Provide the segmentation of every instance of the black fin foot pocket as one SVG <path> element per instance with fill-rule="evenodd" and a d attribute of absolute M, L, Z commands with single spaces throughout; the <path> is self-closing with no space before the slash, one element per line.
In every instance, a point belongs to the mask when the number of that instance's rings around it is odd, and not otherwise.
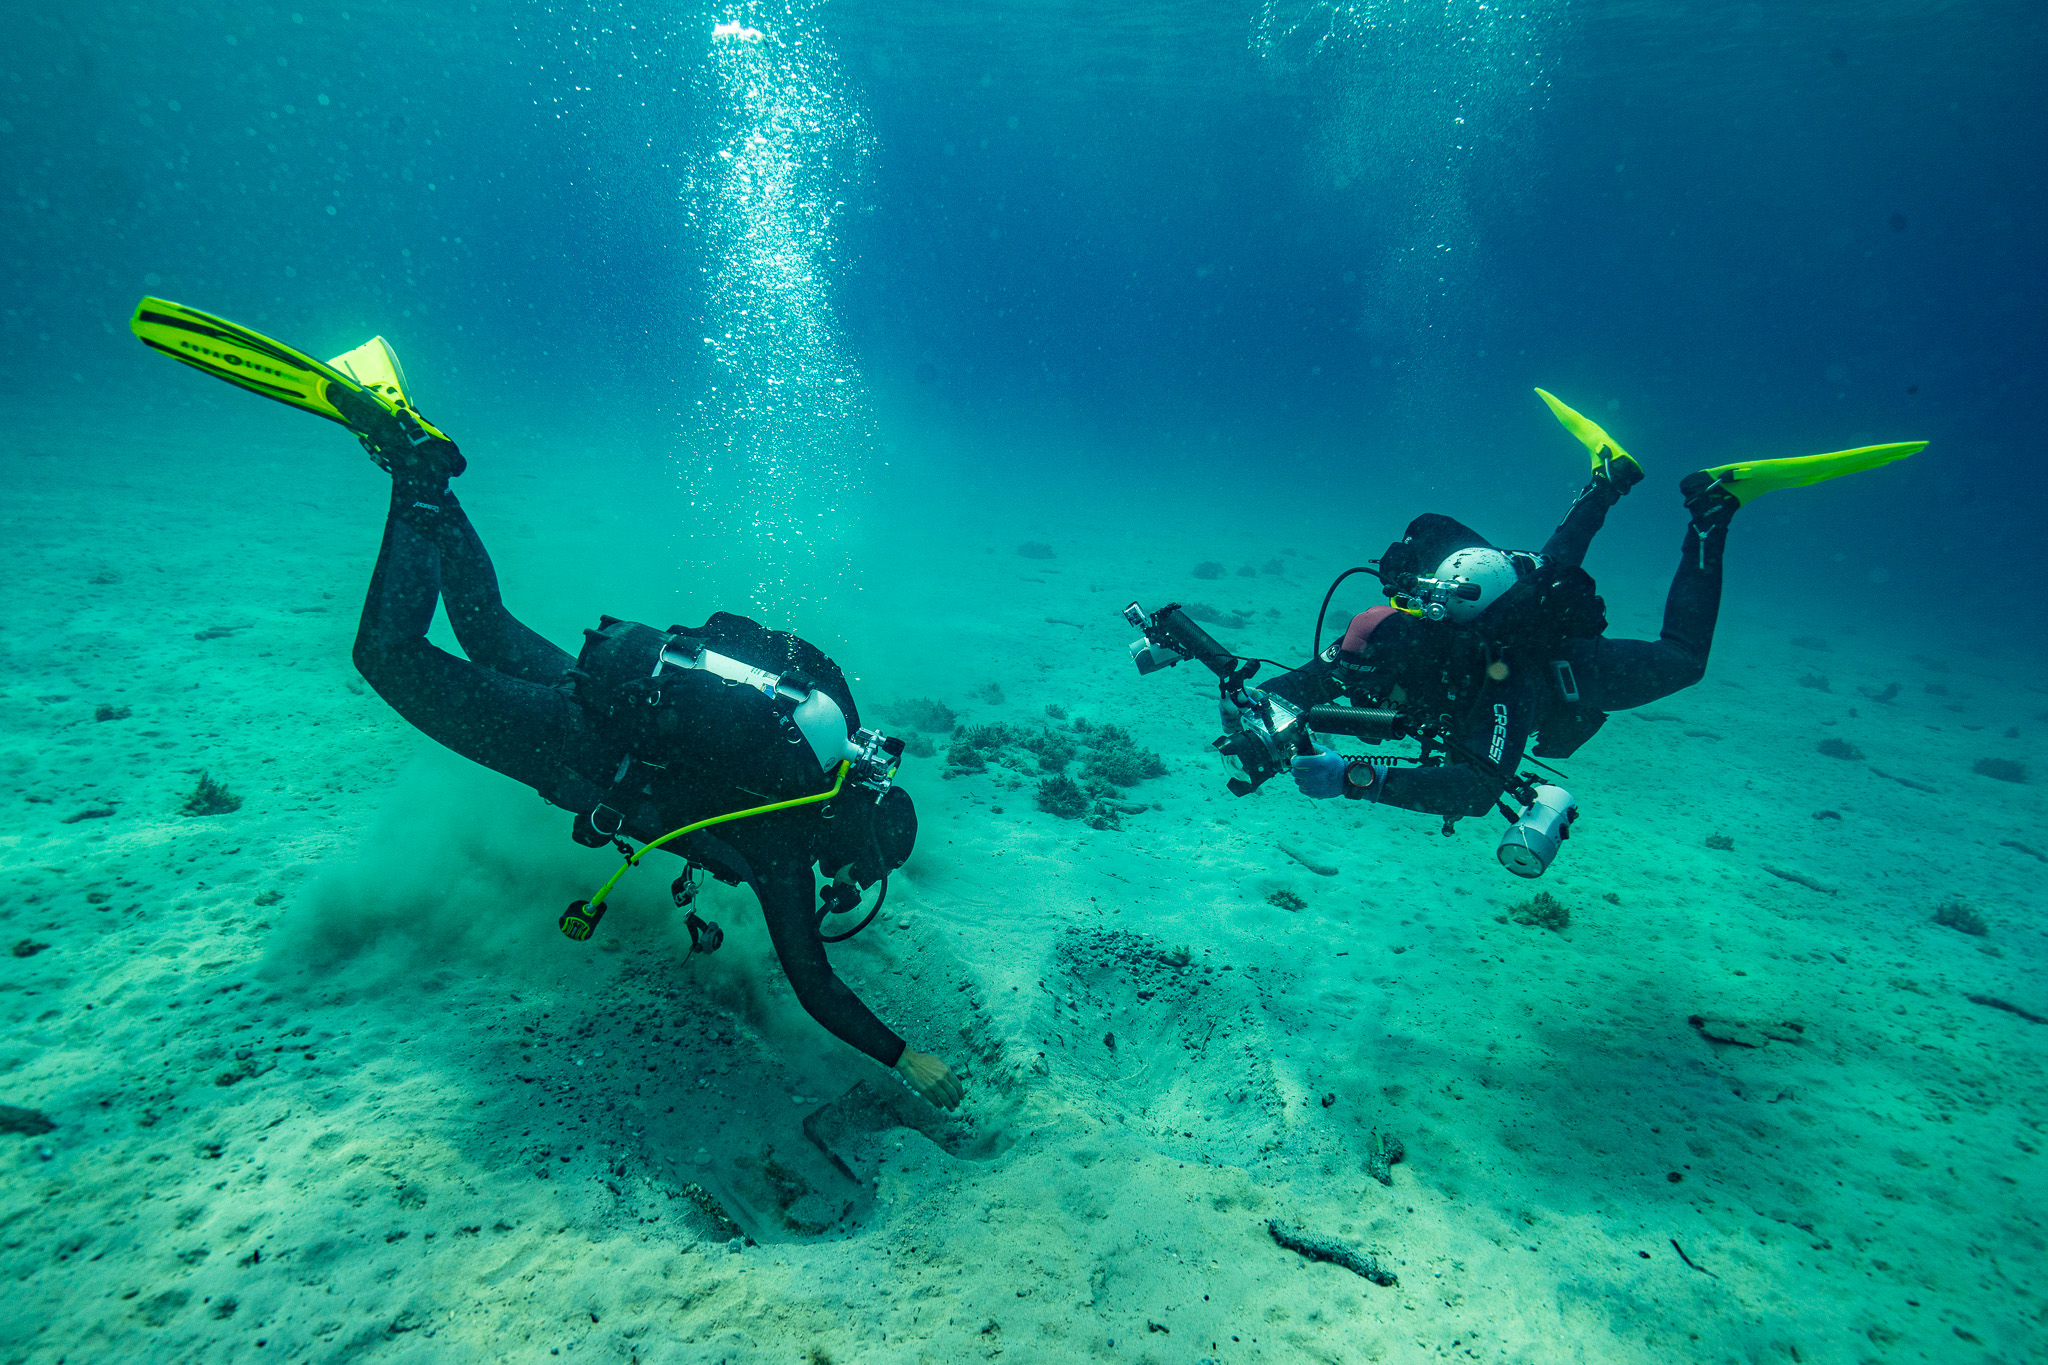
<path fill-rule="evenodd" d="M 1596 476 L 1603 479 L 1613 490 L 1617 497 L 1625 495 L 1644 478 L 1643 468 L 1634 458 L 1624 453 L 1617 452 L 1611 447 L 1602 447 L 1601 467 Z"/>
<path fill-rule="evenodd" d="M 1727 526 L 1741 502 L 1716 478 L 1704 470 L 1686 475 L 1681 481 L 1680 490 L 1695 527 L 1703 534 Z"/>

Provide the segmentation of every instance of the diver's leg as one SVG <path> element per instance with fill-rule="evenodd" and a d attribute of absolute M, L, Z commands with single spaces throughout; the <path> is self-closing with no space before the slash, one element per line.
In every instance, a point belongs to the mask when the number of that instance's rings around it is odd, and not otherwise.
<path fill-rule="evenodd" d="M 1573 567 L 1581 565 L 1593 538 L 1602 527 L 1608 512 L 1642 477 L 1640 466 L 1632 460 L 1611 462 L 1606 472 L 1596 471 L 1574 501 L 1564 518 L 1548 539 L 1540 552 L 1545 559 L 1555 564 Z"/>
<path fill-rule="evenodd" d="M 355 665 L 380 696 L 420 731 L 454 751 L 548 795 L 560 786 L 566 770 L 599 771 L 608 763 L 583 708 L 564 692 L 450 655 L 426 641 L 447 558 L 438 543 L 447 533 L 445 484 L 438 495 L 409 485 L 396 480 L 383 543 L 365 602 L 354 650 Z"/>
<path fill-rule="evenodd" d="M 1593 538 L 1604 524 L 1607 513 L 1620 496 L 1607 482 L 1597 477 L 1589 481 L 1575 500 L 1564 518 L 1546 541 L 1540 553 L 1546 561 L 1575 568 L 1581 564 Z"/>
<path fill-rule="evenodd" d="M 1696 684 L 1704 675 L 1718 614 L 1722 584 L 1722 560 L 1728 524 L 1726 518 L 1688 525 L 1681 561 L 1668 592 L 1662 631 L 1657 641 L 1600 639 L 1593 646 L 1594 682 L 1585 699 L 1598 710 L 1611 711 L 1641 706 Z"/>
<path fill-rule="evenodd" d="M 458 642 L 470 660 L 516 678 L 547 685 L 559 683 L 575 658 L 518 621 L 504 606 L 492 561 L 477 532 L 453 495 L 442 495 L 442 514 L 435 529 L 435 542 L 440 554 L 440 582 L 442 599 Z"/>

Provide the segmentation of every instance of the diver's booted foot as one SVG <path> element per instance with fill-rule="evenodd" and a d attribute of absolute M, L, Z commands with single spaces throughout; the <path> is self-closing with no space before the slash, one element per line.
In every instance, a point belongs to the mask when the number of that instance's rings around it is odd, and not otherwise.
<path fill-rule="evenodd" d="M 1606 484 L 1613 489 L 1616 497 L 1624 496 L 1645 477 L 1643 468 L 1632 456 L 1610 445 L 1605 445 L 1593 453 L 1594 465 L 1593 478 Z"/>
<path fill-rule="evenodd" d="M 161 298 L 144 297 L 131 318 L 130 329 L 143 343 L 185 364 L 257 394 L 341 424 L 355 432 L 374 461 L 395 476 L 410 474 L 443 481 L 462 472 L 467 465 L 455 444 L 419 414 L 405 395 L 403 377 L 396 355 L 381 336 L 326 362 L 226 319 Z"/>
<path fill-rule="evenodd" d="M 1680 482 L 1680 490 L 1696 531 L 1702 536 L 1725 529 L 1742 503 L 1724 484 L 1716 471 L 1704 470 L 1685 475 Z"/>
<path fill-rule="evenodd" d="M 1789 488 L 1802 487 L 1875 468 L 1908 457 L 1926 448 L 1927 441 L 1882 444 L 1816 455 L 1748 461 L 1710 468 L 1688 478 L 1706 479 L 1743 506 L 1766 493 Z"/>
<path fill-rule="evenodd" d="M 396 412 L 375 396 L 329 384 L 327 399 L 343 415 L 374 463 L 394 476 L 437 481 L 445 486 L 446 479 L 461 475 L 467 464 L 455 443 L 421 421 L 400 394 Z"/>

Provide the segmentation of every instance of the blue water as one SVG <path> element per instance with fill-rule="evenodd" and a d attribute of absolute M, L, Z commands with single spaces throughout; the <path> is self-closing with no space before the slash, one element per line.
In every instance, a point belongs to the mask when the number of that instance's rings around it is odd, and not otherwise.
<path fill-rule="evenodd" d="M 78 4 L 11 13 L 0 63 L 0 411 L 18 547 L 6 615 L 7 780 L 31 802 L 0 845 L 16 970 L 0 1101 L 48 1108 L 56 1135 L 16 1137 L 22 1182 L 104 1163 L 37 1205 L 140 1256 L 134 1280 L 81 1278 L 43 1222 L 7 1252 L 47 1325 L 0 1336 L 4 1359 L 256 1358 L 259 1329 L 307 1360 L 377 1348 L 490 1360 L 600 1337 L 665 1295 L 689 1301 L 649 1337 L 604 1337 L 623 1359 L 965 1359 L 1003 1344 L 1014 1358 L 1406 1359 L 1484 1339 L 1486 1360 L 2022 1360 L 2037 1352 L 2037 1027 L 1982 995 L 2039 1010 L 2043 630 L 2048 504 L 2037 433 L 2048 398 L 2048 9 L 2035 3 L 1416 0 L 985 4 L 946 0 Z M 729 1259 L 704 1229 L 661 1242 L 652 1213 L 503 1195 L 525 1246 L 462 1263 L 491 1296 L 458 1333 L 468 1289 L 393 1298 L 378 1255 L 426 1254 L 429 1218 L 329 1171 L 323 1126 L 419 1181 L 443 1238 L 492 1223 L 497 1173 L 531 1174 L 524 1057 L 454 1029 L 599 1008 L 545 921 L 604 858 L 567 847 L 557 816 L 418 742 L 348 672 L 348 626 L 374 550 L 382 483 L 341 434 L 150 354 L 126 328 L 144 293 L 214 311 L 325 357 L 381 332 L 398 347 L 418 406 L 470 453 L 463 494 L 525 619 L 564 643 L 601 610 L 663 622 L 743 610 L 826 643 L 869 700 L 944 699 L 970 720 L 1044 725 L 1047 704 L 1128 725 L 1171 760 L 1127 830 L 1095 836 L 1035 811 L 1019 780 L 908 775 L 930 814 L 901 913 L 939 946 L 908 987 L 888 949 L 845 950 L 873 989 L 967 1052 L 1007 1028 L 1014 1092 L 978 1062 L 983 1148 L 954 1140 L 819 1243 Z M 1507 545 L 1538 545 L 1584 479 L 1584 456 L 1530 392 L 1540 384 L 1599 421 L 1649 469 L 1589 559 L 1621 634 L 1652 635 L 1683 524 L 1676 479 L 1710 464 L 1925 439 L 1914 459 L 1744 509 L 1708 682 L 1596 739 L 1574 782 L 1599 814 L 1550 883 L 1578 907 L 1578 954 L 1504 924 L 1511 892 L 1478 839 L 1438 840 L 1433 818 L 1357 826 L 1278 790 L 1231 804 L 1205 754 L 1215 704 L 1203 680 L 1130 676 L 1121 604 L 1210 594 L 1244 648 L 1300 658 L 1324 584 L 1433 510 Z M 257 1028 L 310 1020 L 370 1080 L 218 1081 L 239 1106 L 264 1082 L 296 1162 L 260 1215 L 367 1306 L 343 1309 L 246 1286 L 236 1323 L 227 1258 L 262 1240 L 205 1193 L 216 1136 L 258 1133 L 274 1111 L 208 1118 L 219 1038 L 184 1038 L 154 1002 L 211 1000 L 213 963 L 127 978 L 218 933 L 234 969 L 326 973 Z M 1308 980 L 1272 993 L 1270 1131 L 1234 1072 L 1027 1071 L 1118 978 L 1052 945 L 1131 897 L 1122 928 Z M 784 1153 L 803 1148 L 783 1098 L 835 1095 L 862 1062 L 795 1015 L 769 968 L 711 976 L 709 1029 L 755 1029 Z M 1320 1299 L 1244 1211 L 1349 1219 L 1345 1234 L 1395 1247 L 1444 1337 L 1422 1345 L 1354 1286 Z M 1384 1125 L 1409 1136 L 1406 1222 L 1359 1173 L 1362 1145 Z M 201 766 L 250 793 L 247 832 L 177 814 Z M 73 943 L 51 904 L 90 885 L 129 936 Z M 157 1177 L 160 1146 L 186 1165 L 161 1198 L 210 1213 L 113 1232 Z M 198 1099 L 142 1098 L 162 1047 L 200 1048 Z M 1678 1234 L 1727 1277 L 1628 1278 Z M 603 1239 L 631 1272 L 518 1287 Z M 1778 1032 L 1708 1049 L 1682 1021 L 1720 1008 Z M 1988 939 L 1925 926 L 1958 895 L 1991 915 Z M 153 749 L 87 717 L 127 688 Z M 621 900 L 653 942 L 666 907 L 653 874 Z M 203 876 L 163 918 L 134 882 Z M 943 1326 L 906 1285 L 961 1275 Z M 1219 1319 L 1192 1301 L 1182 1269 L 1216 1263 Z M 1439 932 L 1491 945 L 1430 975 Z M 73 1137 L 118 1099 L 104 1152 Z M 736 1136 L 698 1170 L 763 1160 Z M 2030 765 L 2020 785 L 1980 776 L 1987 757 Z M 1844 735 L 1860 747 L 1853 771 L 1814 745 Z M 1354 578 L 1332 621 L 1374 600 Z"/>
<path fill-rule="evenodd" d="M 1254 480 L 1313 520 L 1377 510 L 1386 483 L 1414 470 L 1475 515 L 1525 472 L 1543 431 L 1530 384 L 1589 400 L 1651 464 L 1655 488 L 1694 465 L 1904 438 L 1936 442 L 1914 465 L 1810 501 L 1798 528 L 1743 550 L 1796 593 L 1879 611 L 1960 612 L 1991 630 L 2036 629 L 2041 497 L 2026 432 L 2041 397 L 2043 117 L 2032 95 L 2045 21 L 2032 5 L 1569 5 L 969 6 L 850 2 L 733 10 L 801 34 L 824 65 L 794 73 L 834 115 L 790 144 L 824 206 L 802 230 L 831 330 L 871 415 L 857 439 L 948 431 L 1078 449 L 1123 487 Z M 18 25 L 5 97 L 8 393 L 53 396 L 67 383 L 143 401 L 180 383 L 121 335 L 120 318 L 145 289 L 339 350 L 366 329 L 397 333 L 414 369 L 449 380 L 439 407 L 521 404 L 632 421 L 671 443 L 712 380 L 701 338 L 719 243 L 706 164 L 737 129 L 702 34 L 712 12 L 636 6 L 360 6 L 344 11 L 213 5 L 149 11 L 67 6 Z M 1971 591 L 1953 577 L 1976 555 L 2001 590 Z"/>

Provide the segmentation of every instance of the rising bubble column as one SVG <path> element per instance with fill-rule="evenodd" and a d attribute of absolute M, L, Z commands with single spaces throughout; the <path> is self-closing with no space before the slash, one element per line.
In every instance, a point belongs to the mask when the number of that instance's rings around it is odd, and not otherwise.
<path fill-rule="evenodd" d="M 873 438 L 871 407 L 834 312 L 835 227 L 871 146 L 864 119 L 812 17 L 814 5 L 791 0 L 722 8 L 706 18 L 703 87 L 710 138 L 704 143 L 683 191 L 702 255 L 702 351 L 709 382 L 694 408 L 684 476 L 695 515 L 696 556 L 720 564 L 723 590 L 745 592 L 748 606 L 783 614 L 818 604 L 849 580 L 849 540 Z"/>

